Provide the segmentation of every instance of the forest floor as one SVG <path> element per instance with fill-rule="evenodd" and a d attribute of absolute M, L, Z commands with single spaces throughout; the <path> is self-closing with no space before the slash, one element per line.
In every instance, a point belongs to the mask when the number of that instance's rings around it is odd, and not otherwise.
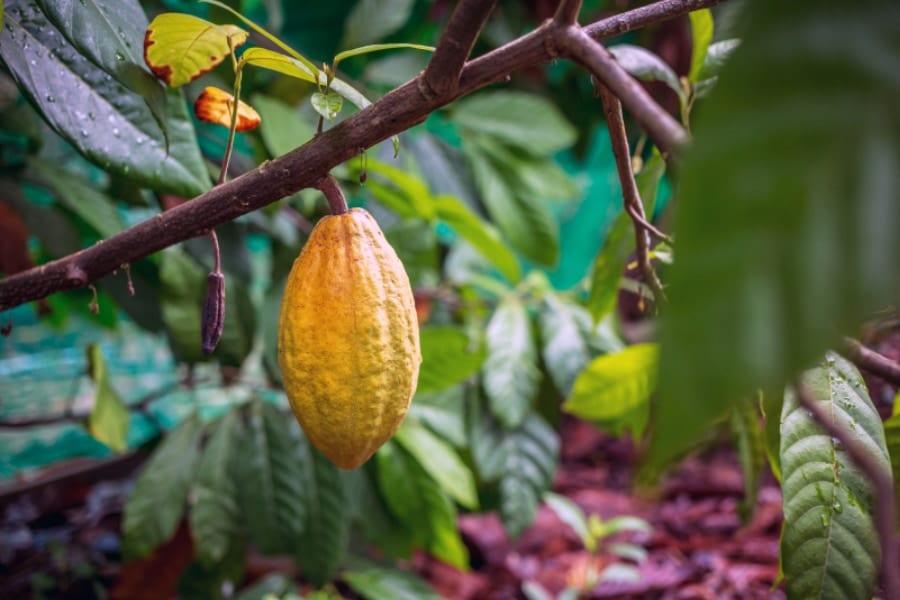
<path fill-rule="evenodd" d="M 595 514 L 604 520 L 621 515 L 638 517 L 650 523 L 651 533 L 624 533 L 602 543 L 597 553 L 588 552 L 575 532 L 544 505 L 535 522 L 516 542 L 510 541 L 495 513 L 461 515 L 458 523 L 471 554 L 472 569 L 464 573 L 419 553 L 411 563 L 444 597 L 455 600 L 494 600 L 524 598 L 522 587 L 525 582 L 542 586 L 553 598 L 566 587 L 583 587 L 592 570 L 602 572 L 610 563 L 625 561 L 604 550 L 606 544 L 622 540 L 645 548 L 648 557 L 636 566 L 641 576 L 633 582 L 606 581 L 586 589 L 581 598 L 653 598 L 690 600 L 780 598 L 783 592 L 771 589 L 778 573 L 778 547 L 781 522 L 780 490 L 771 475 L 764 477 L 754 515 L 745 524 L 738 513 L 743 493 L 743 476 L 734 451 L 726 444 L 685 460 L 653 490 L 637 493 L 633 484 L 636 451 L 629 440 L 612 438 L 583 422 L 568 418 L 561 427 L 562 457 L 553 490 L 573 500 L 588 515 Z M 184 527 L 155 562 L 136 568 L 116 562 L 122 504 L 141 459 L 139 455 L 106 461 L 99 469 L 94 461 L 75 461 L 54 466 L 37 478 L 28 491 L 5 505 L 0 536 L 0 589 L 4 598 L 101 598 L 110 591 L 113 598 L 171 598 L 180 571 L 189 562 L 192 551 L 188 531 Z M 292 562 L 248 554 L 247 580 L 277 571 L 296 576 Z"/>

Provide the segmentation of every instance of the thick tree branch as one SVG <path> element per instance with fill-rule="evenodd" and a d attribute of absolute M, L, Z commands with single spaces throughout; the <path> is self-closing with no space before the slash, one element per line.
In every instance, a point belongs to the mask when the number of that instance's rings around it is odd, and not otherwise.
<path fill-rule="evenodd" d="M 646 220 L 643 206 L 631 166 L 631 158 L 620 100 L 607 88 L 600 83 L 598 88 L 603 104 L 610 135 L 612 148 L 622 189 L 624 206 L 632 221 L 635 234 L 637 256 L 639 265 L 648 285 L 652 289 L 656 305 L 659 306 L 666 298 L 660 281 L 650 261 L 649 254 L 649 236 L 645 226 Z"/>
<path fill-rule="evenodd" d="M 475 90 L 503 79 L 511 72 L 552 60 L 545 41 L 553 27 L 552 20 L 530 33 L 467 63 L 461 73 L 457 89 L 443 97 L 427 98 L 421 91 L 422 75 L 387 94 L 378 101 L 300 147 L 241 176 L 214 188 L 191 201 L 149 219 L 79 252 L 9 277 L 0 281 L 0 311 L 65 290 L 82 287 L 115 271 L 122 266 L 182 241 L 201 235 L 212 228 L 235 219 L 312 185 L 333 168 L 357 155 L 360 148 L 368 148 L 423 121 L 430 113 Z M 718 4 L 721 0 L 665 0 L 603 20 L 589 26 L 590 36 L 601 39 L 652 23 L 672 18 L 703 7 Z"/>
<path fill-rule="evenodd" d="M 900 364 L 850 338 L 845 338 L 841 353 L 859 368 L 877 376 L 894 385 L 900 386 Z"/>
<path fill-rule="evenodd" d="M 431 59 L 422 76 L 423 92 L 426 96 L 442 97 L 453 93 L 458 86 L 460 74 L 480 32 L 497 3 L 497 0 L 461 0 L 454 10 Z"/>
<path fill-rule="evenodd" d="M 578 15 L 582 6 L 582 0 L 561 0 L 555 14 L 554 19 L 559 25 L 576 25 Z"/>
<path fill-rule="evenodd" d="M 881 576 L 884 588 L 884 598 L 900 598 L 900 549 L 895 538 L 896 520 L 893 483 L 891 473 L 882 467 L 874 458 L 867 447 L 862 445 L 853 433 L 833 420 L 815 399 L 810 391 L 801 384 L 793 386 L 800 405 L 807 410 L 828 434 L 840 442 L 844 449 L 853 461 L 872 483 L 874 494 L 874 518 L 882 553 Z"/>
<path fill-rule="evenodd" d="M 628 74 L 604 47 L 593 39 L 582 29 L 576 26 L 562 26 L 555 29 L 554 41 L 561 54 L 581 64 L 592 73 L 598 82 L 611 90 L 645 130 L 662 152 L 670 152 L 683 145 L 688 139 L 688 135 L 682 126 L 653 99 L 640 83 Z"/>

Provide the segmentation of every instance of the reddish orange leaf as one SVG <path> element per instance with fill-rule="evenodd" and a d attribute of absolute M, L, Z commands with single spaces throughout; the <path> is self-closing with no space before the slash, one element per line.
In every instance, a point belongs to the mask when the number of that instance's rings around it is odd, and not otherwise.
<path fill-rule="evenodd" d="M 219 124 L 230 128 L 234 101 L 233 95 L 221 89 L 209 86 L 205 88 L 194 104 L 194 111 L 197 117 L 203 121 Z M 260 123 L 260 116 L 252 107 L 239 100 L 236 131 L 240 132 L 255 129 Z"/>

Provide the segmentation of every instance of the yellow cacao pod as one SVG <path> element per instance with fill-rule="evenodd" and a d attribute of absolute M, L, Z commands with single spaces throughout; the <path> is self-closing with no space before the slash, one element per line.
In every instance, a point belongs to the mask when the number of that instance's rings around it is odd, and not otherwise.
<path fill-rule="evenodd" d="M 415 391 L 421 358 L 417 317 L 410 283 L 401 261 L 370 214 L 359 207 L 346 213 L 321 218 L 293 265 L 283 297 L 279 324 L 278 355 L 284 387 L 294 414 L 312 444 L 339 468 L 352 469 L 362 465 L 392 436 L 403 420 Z"/>

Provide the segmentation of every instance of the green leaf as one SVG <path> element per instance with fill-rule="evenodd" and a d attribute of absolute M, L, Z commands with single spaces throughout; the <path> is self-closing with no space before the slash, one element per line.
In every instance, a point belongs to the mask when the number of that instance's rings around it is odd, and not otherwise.
<path fill-rule="evenodd" d="M 886 445 L 889 452 L 893 477 L 895 494 L 895 506 L 900 509 L 900 393 L 899 391 L 894 401 L 893 412 L 892 416 L 883 422 Z"/>
<path fill-rule="evenodd" d="M 252 539 L 262 552 L 267 554 L 290 553 L 296 546 L 296 540 L 301 537 L 307 520 L 308 490 L 304 487 L 305 461 L 312 460 L 305 448 L 306 441 L 293 435 L 293 430 L 288 425 L 290 421 L 273 405 L 256 399 L 250 404 L 246 430 L 238 464 L 239 479 L 241 483 L 239 494 L 243 514 Z"/>
<path fill-rule="evenodd" d="M 631 218 L 623 211 L 614 221 L 594 262 L 591 278 L 591 286 L 587 306 L 594 321 L 599 321 L 614 310 L 617 304 L 619 284 L 624 272 L 626 262 L 634 246 L 634 236 Z"/>
<path fill-rule="evenodd" d="M 274 573 L 266 576 L 259 580 L 249 587 L 242 590 L 239 594 L 235 596 L 235 600 L 269 600 L 273 594 L 277 599 L 295 589 L 295 584 L 288 576 L 280 573 Z"/>
<path fill-rule="evenodd" d="M 342 109 L 343 103 L 343 99 L 341 95 L 333 92 L 324 93 L 316 92 L 311 95 L 310 102 L 317 113 L 327 120 L 334 120 Z"/>
<path fill-rule="evenodd" d="M 452 119 L 458 126 L 472 133 L 489 136 L 538 156 L 546 156 L 567 148 L 576 140 L 577 132 L 553 103 L 539 96 L 522 92 L 503 91 L 483 93 L 467 97 L 454 105 Z"/>
<path fill-rule="evenodd" d="M 744 497 L 739 506 L 739 510 L 743 523 L 749 523 L 756 507 L 758 494 L 766 458 L 766 453 L 762 429 L 755 400 L 747 399 L 737 403 L 731 415 L 731 427 L 743 474 L 744 484 Z"/>
<path fill-rule="evenodd" d="M 127 435 L 130 423 L 130 415 L 128 409 L 110 384 L 105 358 L 99 345 L 94 343 L 87 348 L 88 369 L 89 375 L 95 386 L 95 394 L 94 405 L 86 423 L 88 430 L 94 438 L 105 444 L 115 451 L 121 453 L 127 449 Z"/>
<path fill-rule="evenodd" d="M 468 568 L 468 553 L 456 525 L 456 511 L 450 499 L 437 483 L 408 452 L 392 441 L 388 441 L 376 454 L 377 474 L 379 487 L 392 513 L 412 531 L 417 543 L 437 558 L 461 569 Z"/>
<path fill-rule="evenodd" d="M 416 216 L 428 221 L 433 220 L 436 214 L 433 200 L 427 185 L 423 179 L 407 171 L 373 158 L 366 160 L 366 173 L 373 178 L 366 183 L 367 188 L 377 183 L 377 179 L 382 180 L 389 184 L 392 191 L 396 191 L 404 204 L 408 207 L 395 212 L 402 216 Z"/>
<path fill-rule="evenodd" d="M 160 276 L 161 290 L 160 301 L 163 318 L 170 345 L 177 360 L 191 364 L 205 360 L 201 350 L 201 324 L 203 300 L 206 286 L 206 276 L 201 267 L 180 249 L 168 249 L 160 255 Z"/>
<path fill-rule="evenodd" d="M 498 269 L 503 276 L 512 283 L 517 283 L 521 278 L 521 272 L 519 264 L 516 258 L 503 241 L 497 230 L 491 225 L 483 221 L 460 200 L 454 196 L 440 195 L 433 199 L 437 217 L 468 242 Z"/>
<path fill-rule="evenodd" d="M 537 351 L 532 334 L 530 320 L 524 305 L 514 296 L 508 295 L 497 307 L 487 326 L 487 356 L 482 369 L 483 386 L 491 410 L 506 427 L 516 427 L 522 423 L 530 411 L 538 390 L 540 372 L 537 366 Z"/>
<path fill-rule="evenodd" d="M 825 432 L 792 394 L 785 395 L 781 432 L 781 454 L 784 521 L 781 543 L 781 554 L 788 598 L 871 598 L 874 591 L 880 559 L 878 537 L 873 523 L 872 488 L 868 478 L 853 462 L 838 441 Z M 871 457 L 888 470 L 890 464 L 880 417 L 868 396 L 862 377 L 847 360 L 829 353 L 823 365 L 803 375 L 803 381 L 823 411 L 867 449 Z"/>
<path fill-rule="evenodd" d="M 305 577 L 316 585 L 320 586 L 331 580 L 337 572 L 346 554 L 349 537 L 348 501 L 342 478 L 336 467 L 307 442 L 306 446 L 309 454 L 303 461 L 305 475 L 303 482 L 309 502 L 305 528 L 297 546 L 297 561 Z M 292 426 L 299 430 L 295 422 L 291 422 Z"/>
<path fill-rule="evenodd" d="M 672 459 L 702 435 L 714 420 L 725 416 L 734 402 L 756 390 L 781 387 L 870 314 L 900 297 L 900 272 L 893 257 L 900 256 L 900 202 L 900 127 L 895 109 L 897 94 L 896 73 L 900 72 L 900 4 L 871 1 L 835 5 L 808 18 L 810 4 L 764 0 L 746 5 L 742 43 L 695 122 L 693 142 L 683 164 L 674 229 L 679 234 L 678 259 L 670 270 L 669 304 L 663 316 L 660 399 L 650 460 L 659 464 Z"/>
<path fill-rule="evenodd" d="M 340 577 L 347 583 L 349 587 L 368 600 L 442 600 L 440 596 L 426 582 L 413 572 L 363 563 L 357 560 L 359 564 L 353 565 L 351 569 L 343 572 Z"/>
<path fill-rule="evenodd" d="M 558 224 L 542 199 L 530 195 L 526 196 L 518 194 L 505 177 L 500 165 L 495 164 L 495 158 L 474 142 L 464 145 L 464 150 L 468 159 L 481 200 L 492 219 L 516 251 L 534 262 L 548 267 L 556 264 L 559 256 Z"/>
<path fill-rule="evenodd" d="M 457 448 L 464 448 L 466 444 L 466 435 L 464 423 L 464 398 L 466 386 L 462 384 L 436 392 L 426 393 L 418 391 L 409 409 L 408 418 L 418 420 Z"/>
<path fill-rule="evenodd" d="M 471 471 L 453 448 L 421 424 L 411 419 L 406 419 L 395 434 L 396 441 L 412 455 L 425 470 L 451 498 L 466 508 L 475 510 L 478 506 L 478 501 L 474 477 Z"/>
<path fill-rule="evenodd" d="M 714 34 L 714 24 L 712 14 L 709 9 L 700 9 L 689 14 L 693 42 L 692 50 L 691 62 L 688 79 L 693 82 L 698 81 L 701 71 L 705 63 L 708 50 Z"/>
<path fill-rule="evenodd" d="M 170 539 L 174 534 L 183 514 L 189 487 L 199 453 L 198 445 L 202 424 L 195 415 L 186 419 L 174 430 L 165 436 L 150 458 L 138 477 L 124 508 L 123 529 L 123 547 L 126 558 L 137 558 L 147 556 L 157 547 Z"/>
<path fill-rule="evenodd" d="M 423 393 L 438 391 L 454 386 L 466 380 L 479 371 L 485 359 L 484 349 L 479 345 L 473 345 L 462 328 L 450 326 L 425 326 L 420 331 L 420 338 L 423 360 L 420 368 L 417 391 Z"/>
<path fill-rule="evenodd" d="M 191 495 L 192 501 L 189 522 L 197 559 L 207 566 L 214 566 L 224 558 L 233 539 L 239 531 L 239 516 L 236 481 L 233 465 L 238 452 L 242 431 L 238 409 L 231 409 L 215 425 L 205 449 L 199 461 Z"/>
<path fill-rule="evenodd" d="M 698 76 L 698 83 L 708 79 L 717 77 L 719 73 L 734 52 L 740 46 L 740 40 L 736 39 L 729 39 L 716 42 L 709 45 L 703 64 L 702 68 Z"/>
<path fill-rule="evenodd" d="M 181 94 L 172 90 L 166 90 L 166 132 L 162 130 L 143 96 L 127 87 L 70 44 L 65 35 L 52 24 L 37 4 L 15 0 L 8 7 L 20 11 L 15 18 L 8 14 L 0 38 L 0 55 L 20 89 L 39 110 L 50 126 L 87 158 L 110 172 L 125 176 L 142 185 L 160 191 L 187 197 L 199 195 L 209 188 L 209 177 L 197 144 L 192 124 Z M 140 48 L 141 38 L 127 40 Z"/>
<path fill-rule="evenodd" d="M 334 70 L 338 64 L 345 59 L 366 54 L 387 50 L 400 49 L 411 49 L 420 50 L 428 52 L 434 52 L 435 48 L 433 46 L 411 43 L 384 43 L 380 44 L 371 44 L 358 47 L 338 53 L 334 58 L 332 62 Z"/>
<path fill-rule="evenodd" d="M 762 393 L 762 400 L 761 405 L 766 420 L 764 434 L 766 456 L 771 470 L 776 479 L 780 484 L 782 477 L 780 459 L 781 433 L 780 433 L 784 394 L 780 390 L 776 393 Z"/>
<path fill-rule="evenodd" d="M 243 580 L 246 554 L 246 546 L 240 539 L 233 539 L 223 559 L 214 565 L 208 565 L 196 559 L 182 571 L 177 588 L 179 598 L 194 600 L 228 600 L 223 591 L 233 588 Z"/>
<path fill-rule="evenodd" d="M 351 505 L 352 519 L 359 526 L 360 532 L 365 542 L 378 549 L 387 557 L 395 559 L 411 559 L 414 546 L 413 532 L 408 526 L 392 514 L 386 502 L 378 490 L 376 478 L 376 461 L 372 460 L 360 469 L 341 472 Z M 353 557 L 348 557 L 348 561 L 353 561 Z"/>
<path fill-rule="evenodd" d="M 341 48 L 350 48 L 370 44 L 383 39 L 399 30 L 407 21 L 412 13 L 415 4 L 413 0 L 359 0 L 350 13 L 345 24 L 343 38 L 340 44 Z"/>
<path fill-rule="evenodd" d="M 571 394 L 562 406 L 564 411 L 579 417 L 599 424 L 616 435 L 628 429 L 636 440 L 641 437 L 648 418 L 650 397 L 656 389 L 657 380 L 658 348 L 656 344 L 635 344 L 617 353 L 605 355 L 595 358 L 575 381 Z"/>
<path fill-rule="evenodd" d="M 139 43 L 144 37 L 148 21 L 138 0 L 109 1 L 105 0 L 87 0 L 80 2 L 76 10 L 72 0 L 40 0 L 41 9 L 73 46 L 128 88 L 140 94 L 167 138 L 165 113 L 166 105 L 166 94 L 162 85 L 146 68 Z"/>
<path fill-rule="evenodd" d="M 54 165 L 39 159 L 29 159 L 27 177 L 53 190 L 55 200 L 82 219 L 103 238 L 111 237 L 123 229 L 124 224 L 113 201 L 93 184 Z"/>
<path fill-rule="evenodd" d="M 247 39 L 248 33 L 239 27 L 232 25 L 218 25 L 191 15 L 180 13 L 163 13 L 156 16 L 148 25 L 144 45 L 145 60 L 155 75 L 171 87 L 179 87 L 194 80 L 214 68 L 230 55 L 234 48 L 241 46 Z"/>
<path fill-rule="evenodd" d="M 593 553 L 596 549 L 597 541 L 588 529 L 588 524 L 587 519 L 584 513 L 578 505 L 567 497 L 550 492 L 544 494 L 544 500 L 547 506 L 555 513 L 559 520 L 570 527 L 581 540 L 586 550 Z"/>
<path fill-rule="evenodd" d="M 259 131 L 268 152 L 271 157 L 281 156 L 308 141 L 313 137 L 314 129 L 300 117 L 299 113 L 293 108 L 274 98 L 259 94 L 254 94 L 251 99 L 251 103 L 260 115 L 261 119 Z"/>
<path fill-rule="evenodd" d="M 439 268 L 438 239 L 433 226 L 426 221 L 416 218 L 404 218 L 385 231 L 385 236 L 390 244 L 394 248 L 406 269 L 412 288 L 417 289 L 421 287 L 431 288 L 439 285 Z M 422 384 L 422 376 L 420 370 L 419 388 Z"/>
<path fill-rule="evenodd" d="M 503 471 L 505 458 L 503 447 L 506 434 L 504 428 L 488 409 L 484 400 L 480 397 L 478 388 L 473 387 L 470 391 L 466 406 L 466 428 L 473 464 L 478 474 L 479 481 L 485 483 L 491 483 L 498 481 Z"/>
<path fill-rule="evenodd" d="M 585 309 L 578 305 L 565 301 L 557 294 L 549 293 L 544 296 L 538 321 L 540 326 L 543 346 L 542 354 L 546 367 L 558 390 L 568 396 L 576 378 L 590 360 L 590 350 L 582 332 L 591 329 L 591 318 Z"/>
<path fill-rule="evenodd" d="M 246 50 L 241 54 L 240 62 L 278 72 L 311 83 L 317 83 L 317 70 L 312 70 L 303 62 L 293 57 L 266 48 L 254 47 Z"/>
<path fill-rule="evenodd" d="M 683 102 L 685 94 L 677 76 L 670 66 L 657 55 L 639 46 L 627 44 L 619 44 L 608 48 L 609 52 L 613 55 L 622 68 L 636 78 L 645 81 L 658 81 L 664 83 L 678 95 L 679 99 Z"/>
<path fill-rule="evenodd" d="M 213 354 L 220 364 L 239 368 L 252 351 L 256 333 L 257 321 L 257 311 L 250 297 L 248 288 L 239 278 L 226 274 L 226 297 L 225 320 L 221 339 Z"/>
<path fill-rule="evenodd" d="M 504 442 L 504 465 L 499 487 L 500 495 L 500 517 L 510 536 L 515 539 L 534 521 L 541 498 L 551 485 L 557 462 L 559 449 L 559 441 L 556 432 L 551 428 L 535 413 L 530 413 L 519 429 L 509 432 Z"/>

